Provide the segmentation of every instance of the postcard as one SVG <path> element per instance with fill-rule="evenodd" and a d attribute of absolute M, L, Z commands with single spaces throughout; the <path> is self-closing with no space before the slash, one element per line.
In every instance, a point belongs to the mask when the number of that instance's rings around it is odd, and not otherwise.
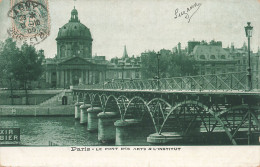
<path fill-rule="evenodd" d="M 245 166 L 260 167 L 260 162 L 260 13 L 260 0 L 144 0 L 22 0 L 0 0 L 0 162 L 0 166 L 147 166 Z"/>

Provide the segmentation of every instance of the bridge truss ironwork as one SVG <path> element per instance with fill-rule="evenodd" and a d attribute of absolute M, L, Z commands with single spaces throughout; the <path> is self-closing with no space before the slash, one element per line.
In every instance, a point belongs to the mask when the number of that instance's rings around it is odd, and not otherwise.
<path fill-rule="evenodd" d="M 214 133 L 222 132 L 226 134 L 226 139 L 233 144 L 242 144 L 245 142 L 249 144 L 259 136 L 260 130 L 260 97 L 259 84 L 256 76 L 253 83 L 253 90 L 246 92 L 246 73 L 229 73 L 227 74 L 215 75 L 195 76 L 181 77 L 165 79 L 160 79 L 160 88 L 156 87 L 156 80 L 138 80 L 122 82 L 112 82 L 101 85 L 94 85 L 74 87 L 73 89 L 74 95 L 86 103 L 90 103 L 94 106 L 101 106 L 103 112 L 116 111 L 122 120 L 129 119 L 137 119 L 141 120 L 149 118 L 153 126 L 154 132 L 160 134 L 164 132 L 179 132 L 181 135 L 189 137 L 201 133 L 206 136 L 210 136 Z"/>
<path fill-rule="evenodd" d="M 242 91 L 247 90 L 247 72 L 236 72 L 232 73 L 215 74 L 207 75 L 190 76 L 180 77 L 167 78 L 155 79 L 151 79 L 143 80 L 139 79 L 133 80 L 115 81 L 117 82 L 111 81 L 105 82 L 100 84 L 88 85 L 83 85 L 78 87 L 90 89 L 117 89 L 140 90 L 163 90 L 168 91 L 179 90 L 183 90 L 187 91 L 192 90 L 198 91 L 209 90 L 213 91 L 214 90 L 218 90 L 229 91 L 238 90 Z M 253 71 L 251 75 L 252 75 L 252 90 L 260 90 L 260 83 L 259 79 L 260 71 Z"/>

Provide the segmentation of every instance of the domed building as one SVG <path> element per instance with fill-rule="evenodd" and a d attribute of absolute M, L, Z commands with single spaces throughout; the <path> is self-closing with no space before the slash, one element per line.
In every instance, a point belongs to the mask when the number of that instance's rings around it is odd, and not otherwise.
<path fill-rule="evenodd" d="M 84 58 L 92 58 L 92 42 L 93 40 L 90 31 L 84 24 L 80 23 L 79 19 L 78 18 L 78 13 L 76 9 L 74 8 L 71 13 L 71 17 L 70 21 L 59 29 L 58 35 L 56 39 L 57 43 L 57 50 L 58 58 L 62 58 L 61 59 L 73 56 L 78 56 Z"/>
<path fill-rule="evenodd" d="M 71 17 L 68 23 L 67 23 L 59 29 L 58 35 L 56 39 L 57 43 L 57 55 L 51 59 L 47 59 L 45 64 L 46 68 L 46 82 L 52 87 L 68 88 L 70 85 L 87 84 L 93 84 L 101 82 L 105 80 L 106 61 L 104 56 L 96 56 L 92 59 L 92 41 L 93 41 L 90 30 L 85 25 L 81 23 L 78 17 L 78 11 L 74 8 L 71 12 Z"/>

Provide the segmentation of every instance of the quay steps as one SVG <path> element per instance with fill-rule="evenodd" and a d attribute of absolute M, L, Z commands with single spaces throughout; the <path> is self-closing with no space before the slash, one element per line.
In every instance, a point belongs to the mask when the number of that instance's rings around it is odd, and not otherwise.
<path fill-rule="evenodd" d="M 55 106 L 62 105 L 62 97 L 71 93 L 71 91 L 67 90 L 63 90 L 54 96 L 39 104 L 39 106 Z"/>

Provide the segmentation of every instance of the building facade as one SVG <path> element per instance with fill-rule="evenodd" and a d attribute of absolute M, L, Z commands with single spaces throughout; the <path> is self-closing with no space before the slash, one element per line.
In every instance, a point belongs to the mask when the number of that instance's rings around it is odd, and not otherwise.
<path fill-rule="evenodd" d="M 132 56 L 133 57 L 129 57 L 127 53 L 126 46 L 124 46 L 124 50 L 122 58 L 113 58 L 107 66 L 106 79 L 109 80 L 129 80 L 140 79 L 141 77 L 141 58 Z"/>
<path fill-rule="evenodd" d="M 92 56 L 92 44 L 93 40 L 89 28 L 80 22 L 77 10 L 74 8 L 71 12 L 71 17 L 68 23 L 67 23 L 60 28 L 56 39 L 57 47 L 57 55 L 53 58 L 49 58 L 45 60 L 45 80 L 49 87 L 58 88 L 69 88 L 69 86 L 76 85 L 92 84 L 103 83 L 107 81 L 120 80 L 128 80 L 141 79 L 141 57 L 135 57 L 133 56 L 129 57 L 125 45 L 122 58 L 112 58 L 110 62 L 106 60 L 105 56 Z M 183 53 L 184 55 L 192 57 L 196 62 L 196 67 L 198 70 L 200 75 L 213 74 L 217 74 L 233 72 L 246 71 L 248 67 L 247 48 L 245 45 L 241 48 L 234 48 L 234 45 L 231 45 L 231 48 L 223 48 L 220 41 L 207 43 L 204 41 L 189 41 L 187 48 L 183 49 L 182 50 L 180 42 L 172 51 L 163 49 L 160 52 L 167 55 L 173 53 Z M 260 52 L 256 53 L 252 53 L 251 61 L 252 71 L 260 71 L 259 58 Z M 252 76 L 260 79 L 260 72 Z"/>
<path fill-rule="evenodd" d="M 233 59 L 232 58 L 229 54 L 229 53 L 224 50 L 221 46 L 207 45 L 196 45 L 192 51 L 190 56 L 194 58 L 196 62 L 196 67 L 199 71 L 200 76 L 201 75 L 214 74 L 219 74 L 224 73 L 237 71 L 237 66 L 236 68 L 237 61 Z"/>
<path fill-rule="evenodd" d="M 222 42 L 218 41 L 217 42 L 213 41 L 209 43 L 194 41 L 189 41 L 188 44 L 188 52 L 189 56 L 193 57 L 196 62 L 196 67 L 198 70 L 200 75 L 213 74 L 229 73 L 236 72 L 243 72 L 247 71 L 248 65 L 248 52 L 247 48 L 245 44 L 240 48 L 235 48 L 233 44 L 231 44 L 231 48 L 223 48 L 222 46 Z M 259 69 L 259 51 L 256 53 L 251 52 L 251 65 L 252 71 L 258 71 Z"/>
<path fill-rule="evenodd" d="M 52 87 L 67 88 L 72 85 L 85 84 L 93 84 L 105 81 L 107 63 L 102 55 L 101 57 L 96 56 L 92 59 L 92 42 L 93 40 L 89 29 L 85 25 L 81 23 L 78 17 L 78 13 L 74 6 L 74 8 L 71 12 L 71 17 L 68 23 L 67 23 L 59 29 L 58 35 L 56 39 L 57 45 L 57 54 L 54 58 L 50 59 L 46 59 L 45 63 L 46 71 L 45 70 L 46 78 L 46 82 Z"/>

